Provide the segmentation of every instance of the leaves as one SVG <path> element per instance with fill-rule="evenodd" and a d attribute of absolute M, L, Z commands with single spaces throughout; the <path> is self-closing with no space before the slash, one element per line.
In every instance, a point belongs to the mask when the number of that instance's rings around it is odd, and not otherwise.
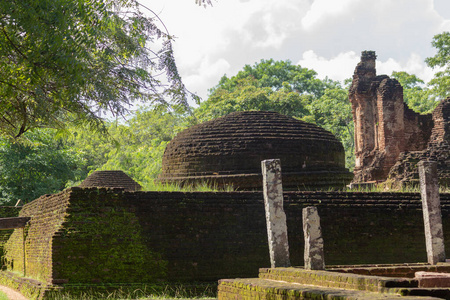
<path fill-rule="evenodd" d="M 207 101 L 202 102 L 194 112 L 200 122 L 219 117 L 234 111 L 259 110 L 264 111 L 275 111 L 282 114 L 298 118 L 308 122 L 314 123 L 332 132 L 343 143 L 346 153 L 346 161 L 347 167 L 352 168 L 354 164 L 353 131 L 353 122 L 350 103 L 348 99 L 347 91 L 341 87 L 339 83 L 327 79 L 321 80 L 316 77 L 316 72 L 296 65 L 292 65 L 290 61 L 275 61 L 271 59 L 262 61 L 252 66 L 246 65 L 242 71 L 230 78 L 223 76 L 217 86 L 210 90 L 211 93 Z"/>
<path fill-rule="evenodd" d="M 61 140 L 54 138 L 54 131 L 44 130 L 39 130 L 31 134 L 26 133 L 27 142 L 18 143 L 5 139 L 0 139 L 0 202 L 4 204 L 14 205 L 19 198 L 26 203 L 37 198 L 42 195 L 58 192 L 65 187 L 66 183 L 70 180 L 76 180 L 77 176 L 77 167 L 82 164 L 80 155 L 64 147 Z"/>
<path fill-rule="evenodd" d="M 403 97 L 405 102 L 408 106 L 410 108 L 416 112 L 423 114 L 431 113 L 437 105 L 438 103 L 433 96 L 431 90 L 425 85 L 423 80 L 414 75 L 409 74 L 406 72 L 393 72 L 391 77 L 397 79 L 403 88 Z"/>
<path fill-rule="evenodd" d="M 443 99 L 450 96 L 450 32 L 443 32 L 443 33 L 435 35 L 432 42 L 432 46 L 438 50 L 435 56 L 427 58 L 425 61 L 428 65 L 438 71 L 435 75 L 433 79 L 428 83 L 430 87 L 430 95 L 431 97 L 439 99 L 439 98 Z"/>
<path fill-rule="evenodd" d="M 145 17 L 136 0 L 124 0 L 119 2 L 112 0 L 25 0 L 21 1 L 1 1 L 0 9 L 0 133 L 15 137 L 19 137 L 31 129 L 43 127 L 63 128 L 70 121 L 82 122 L 91 126 L 101 128 L 103 121 L 98 112 L 109 111 L 114 115 L 121 115 L 127 112 L 128 107 L 134 100 L 165 102 L 168 106 L 171 102 L 188 108 L 189 93 L 182 83 L 175 64 L 171 44 L 172 37 L 167 33 L 159 29 L 154 19 Z M 163 85 L 157 76 L 162 72 L 166 74 L 169 86 Z"/>

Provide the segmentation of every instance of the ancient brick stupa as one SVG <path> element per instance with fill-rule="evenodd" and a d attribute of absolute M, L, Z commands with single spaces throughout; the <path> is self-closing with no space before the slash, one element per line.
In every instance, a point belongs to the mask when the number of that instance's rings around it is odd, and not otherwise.
<path fill-rule="evenodd" d="M 288 189 L 325 189 L 342 187 L 351 181 L 352 175 L 345 167 L 345 158 L 343 146 L 331 133 L 313 124 L 307 123 L 275 112 L 247 111 L 232 113 L 223 117 L 194 126 L 180 133 L 167 145 L 162 162 L 162 173 L 159 179 L 163 182 L 177 183 L 182 185 L 203 182 L 221 187 L 228 185 L 239 190 L 262 189 L 261 161 L 267 159 L 281 159 L 283 188 Z"/>
<path fill-rule="evenodd" d="M 141 186 L 130 177 L 121 170 L 107 170 L 105 171 L 95 171 L 84 180 L 79 186 L 84 188 L 89 187 L 101 187 L 118 188 L 122 188 L 127 191 L 136 191 L 141 190 Z"/>

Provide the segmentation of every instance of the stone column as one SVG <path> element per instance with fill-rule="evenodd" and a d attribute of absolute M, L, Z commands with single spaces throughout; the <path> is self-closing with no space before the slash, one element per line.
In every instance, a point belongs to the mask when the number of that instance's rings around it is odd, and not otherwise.
<path fill-rule="evenodd" d="M 422 202 L 424 221 L 426 244 L 428 263 L 433 264 L 437 264 L 437 262 L 444 262 L 446 258 L 445 256 L 445 252 L 441 212 L 438 181 L 437 172 L 437 163 L 433 161 L 420 161 L 418 164 L 420 180 L 420 186 Z"/>
<path fill-rule="evenodd" d="M 303 222 L 303 227 L 305 244 L 304 253 L 304 265 L 305 269 L 310 270 L 325 270 L 324 253 L 323 248 L 324 246 L 320 224 L 320 216 L 319 218 L 317 207 L 305 207 L 302 212 Z"/>
<path fill-rule="evenodd" d="M 272 268 L 279 267 L 289 267 L 290 265 L 289 250 L 286 219 L 283 207 L 283 193 L 281 175 L 281 167 L 279 159 L 263 160 L 261 163 L 263 179 L 263 188 L 265 208 L 268 238 L 270 258 Z"/>

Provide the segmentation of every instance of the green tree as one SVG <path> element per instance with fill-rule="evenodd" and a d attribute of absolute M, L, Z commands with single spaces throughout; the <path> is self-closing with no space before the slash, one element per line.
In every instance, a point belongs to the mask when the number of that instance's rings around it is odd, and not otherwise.
<path fill-rule="evenodd" d="M 253 66 L 246 65 L 237 75 L 230 78 L 224 76 L 216 87 L 210 90 L 211 93 L 207 101 L 202 102 L 194 112 L 200 122 L 219 117 L 234 111 L 259 110 L 274 111 L 316 124 L 332 132 L 343 143 L 346 153 L 346 165 L 350 168 L 354 167 L 353 126 L 352 113 L 347 91 L 339 83 L 327 79 L 323 80 L 317 79 L 315 71 L 293 65 L 288 61 L 263 60 Z"/>
<path fill-rule="evenodd" d="M 84 174 L 78 173 L 78 166 L 82 164 L 82 157 L 76 153 L 64 147 L 64 142 L 60 139 L 55 139 L 55 135 L 54 130 L 38 130 L 25 134 L 27 141 L 19 143 L 4 138 L 0 138 L 0 203 L 5 204 L 14 205 L 19 198 L 26 203 L 37 198 L 42 195 L 58 192 L 64 188 L 68 181 L 74 181 Z"/>
<path fill-rule="evenodd" d="M 433 79 L 428 83 L 431 89 L 432 96 L 443 99 L 450 96 L 450 32 L 444 32 L 434 36 L 432 42 L 432 46 L 438 50 L 435 56 L 427 58 L 425 61 L 430 67 L 435 68 L 439 70 L 435 75 Z"/>
<path fill-rule="evenodd" d="M 227 114 L 236 111 L 260 110 L 263 111 L 276 111 L 283 114 L 291 116 L 295 116 L 300 118 L 309 113 L 305 108 L 305 103 L 310 102 L 306 99 L 312 97 L 309 95 L 300 95 L 299 93 L 292 91 L 291 87 L 288 83 L 280 89 L 276 90 L 269 87 L 260 87 L 258 80 L 251 76 L 237 80 L 233 88 L 216 88 L 207 101 L 202 102 L 200 106 L 194 112 L 199 121 L 207 121 Z"/>
<path fill-rule="evenodd" d="M 165 102 L 167 98 L 174 102 L 188 107 L 187 98 L 189 94 L 182 83 L 173 59 L 172 38 L 167 32 L 159 29 L 158 17 L 150 18 L 140 11 L 143 7 L 135 0 L 23 0 L 19 1 L 0 1 L 0 134 L 6 134 L 13 137 L 19 137 L 31 129 L 43 127 L 64 127 L 65 122 L 84 122 L 100 129 L 103 123 L 98 111 L 109 111 L 116 115 L 126 112 L 128 105 L 136 99 Z M 166 75 L 166 82 L 162 83 L 157 77 L 163 71 Z M 208 4 L 208 0 L 200 0 L 198 4 Z"/>
<path fill-rule="evenodd" d="M 314 70 L 307 69 L 297 65 L 293 65 L 290 60 L 282 61 L 275 61 L 272 59 L 266 60 L 262 59 L 259 63 L 255 63 L 253 66 L 247 65 L 233 77 L 229 78 L 224 75 L 216 86 L 210 90 L 211 96 L 218 89 L 223 89 L 229 91 L 231 91 L 239 84 L 240 80 L 250 76 L 256 79 L 256 87 L 268 87 L 275 90 L 278 90 L 289 85 L 292 90 L 300 94 L 308 94 L 313 95 L 316 97 L 323 95 L 325 89 L 334 85 L 334 82 L 327 80 L 321 80 L 316 78 L 317 74 Z"/>
<path fill-rule="evenodd" d="M 325 90 L 324 95 L 317 100 L 311 102 L 306 106 L 310 114 L 302 119 L 304 120 L 313 123 L 333 133 L 342 143 L 345 149 L 346 161 L 346 166 L 351 169 L 353 169 L 355 163 L 354 146 L 354 125 L 351 107 L 348 97 L 348 91 L 338 86 L 336 87 Z"/>
<path fill-rule="evenodd" d="M 82 126 L 69 126 L 62 136 L 52 129 L 37 129 L 24 134 L 20 142 L 5 138 L 0 138 L 0 204 L 14 204 L 19 198 L 26 203 L 37 198 L 42 195 L 59 192 L 67 187 L 77 185 L 95 170 L 114 170 L 119 169 L 124 171 L 138 181 L 145 187 L 151 186 L 161 171 L 162 156 L 167 144 L 179 130 L 184 129 L 187 125 L 187 115 L 161 109 L 149 108 L 143 108 L 136 112 L 133 118 L 122 124 L 117 122 L 109 122 L 105 124 L 109 134 L 106 136 Z"/>
<path fill-rule="evenodd" d="M 168 112 L 164 110 L 151 108 L 137 110 L 136 115 L 125 124 L 111 124 L 110 129 L 111 136 L 117 141 L 119 147 L 111 148 L 105 155 L 106 161 L 97 170 L 123 170 L 145 187 L 152 186 L 153 182 L 161 172 L 162 157 L 166 146 L 175 135 L 179 131 L 187 127 L 186 115 L 173 112 Z"/>
<path fill-rule="evenodd" d="M 404 100 L 410 108 L 416 112 L 424 114 L 432 112 L 438 103 L 431 95 L 430 91 L 425 85 L 424 81 L 419 78 L 415 75 L 408 74 L 407 72 L 397 72 L 393 71 L 391 76 L 399 81 L 403 88 L 403 94 Z"/>

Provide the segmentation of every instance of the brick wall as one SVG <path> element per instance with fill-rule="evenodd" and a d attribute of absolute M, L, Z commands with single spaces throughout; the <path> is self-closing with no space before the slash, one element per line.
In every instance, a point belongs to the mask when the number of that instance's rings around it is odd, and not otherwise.
<path fill-rule="evenodd" d="M 43 196 L 23 206 L 19 214 L 22 217 L 32 217 L 24 229 L 16 229 L 4 247 L 5 254 L 4 259 L 4 263 L 7 269 L 13 271 L 23 274 L 25 269 L 25 277 L 31 277 L 46 283 L 52 274 L 53 244 L 53 238 L 55 234 L 62 226 L 66 213 L 69 202 L 68 196 L 69 190 L 56 194 Z M 24 235 L 25 237 L 25 249 L 24 246 Z"/>
<path fill-rule="evenodd" d="M 276 158 L 280 159 L 283 167 L 283 182 L 285 187 L 296 188 L 305 186 L 314 190 L 332 187 L 341 188 L 351 181 L 353 176 L 345 167 L 345 154 L 342 144 L 329 132 L 313 124 L 273 112 L 265 111 L 246 111 L 231 113 L 225 116 L 193 126 L 181 132 L 167 145 L 162 161 L 162 173 L 159 179 L 163 182 L 176 183 L 182 185 L 204 183 L 219 186 L 232 186 L 241 190 L 262 190 L 261 169 L 261 160 Z"/>
<path fill-rule="evenodd" d="M 20 214 L 19 213 L 22 208 L 22 206 L 0 206 L 0 218 L 5 218 L 16 217 Z M 0 257 L 3 257 L 4 251 L 4 247 L 9 238 L 13 232 L 15 230 L 11 229 L 9 230 L 0 230 Z M 0 261 L 0 265 L 3 265 L 3 261 Z"/>
<path fill-rule="evenodd" d="M 66 283 L 153 282 L 160 280 L 203 281 L 227 278 L 256 276 L 259 268 L 270 266 L 268 251 L 263 198 L 261 192 L 201 192 L 193 193 L 171 192 L 125 192 L 113 189 L 73 188 L 55 195 L 40 198 L 24 206 L 20 215 L 32 217 L 26 236 L 26 258 L 27 276 L 44 282 L 58 284 Z M 339 264 L 425 262 L 426 257 L 421 206 L 419 194 L 403 193 L 286 192 L 285 197 L 285 209 L 287 217 L 292 265 L 303 265 L 303 239 L 301 215 L 302 208 L 309 205 L 317 206 L 321 217 L 325 246 L 326 265 Z M 21 230 L 16 230 L 7 245 L 6 261 L 10 271 L 22 272 L 23 266 Z M 442 194 L 441 199 L 445 234 L 448 248 L 450 246 L 450 194 Z"/>

